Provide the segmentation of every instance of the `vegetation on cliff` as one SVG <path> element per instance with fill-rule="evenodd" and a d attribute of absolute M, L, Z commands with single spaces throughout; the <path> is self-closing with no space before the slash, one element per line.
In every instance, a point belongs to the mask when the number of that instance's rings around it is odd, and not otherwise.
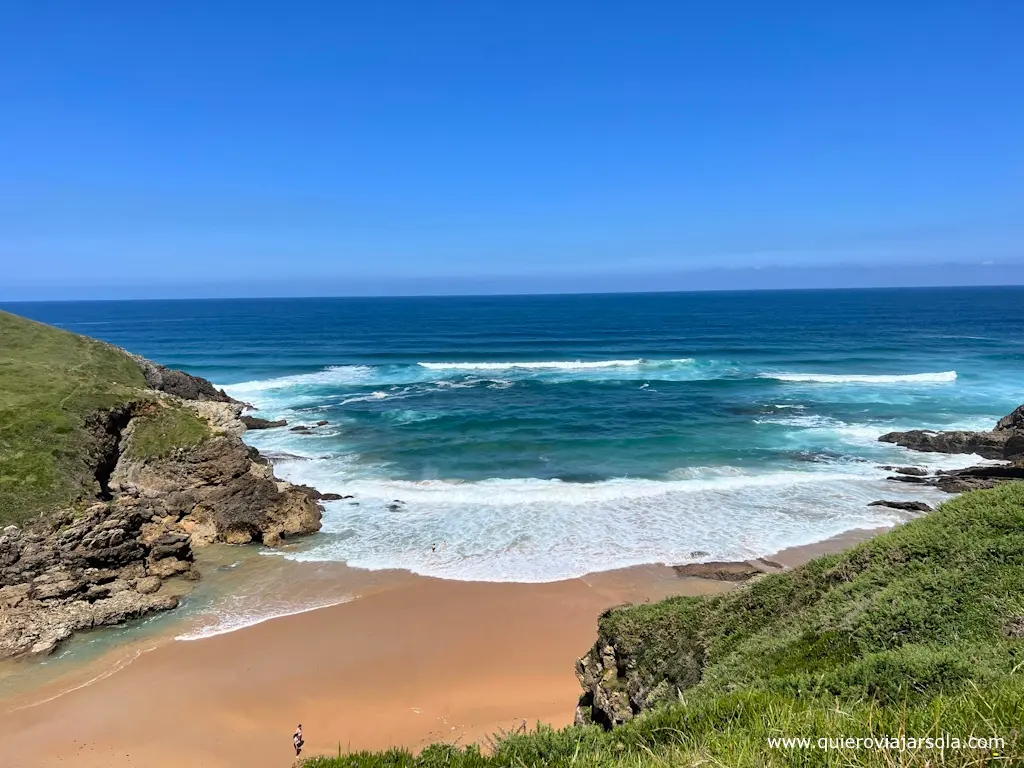
<path fill-rule="evenodd" d="M 94 414 L 129 404 L 147 385 L 141 369 L 129 355 L 111 345 L 0 311 L 0 472 L 0 526 L 22 522 L 42 512 L 70 503 L 82 495 L 95 496 L 100 492 L 95 474 L 100 448 L 95 433 L 104 431 L 105 425 L 95 423 Z"/>
<path fill-rule="evenodd" d="M 166 457 L 176 450 L 195 448 L 211 437 L 212 433 L 209 424 L 191 410 L 180 406 L 154 403 L 143 409 L 134 416 L 133 438 L 130 447 L 131 458 L 143 460 Z"/>
<path fill-rule="evenodd" d="M 844 552 L 819 558 L 791 572 L 769 575 L 727 594 L 703 598 L 679 598 L 609 611 L 600 619 L 598 644 L 577 666 L 585 690 L 580 720 L 590 715 L 596 724 L 502 739 L 493 754 L 437 744 L 417 757 L 402 751 L 323 758 L 310 762 L 317 768 L 392 766 L 658 766 L 920 766 L 1015 765 L 1024 762 L 1024 521 L 1024 484 L 1012 483 L 958 497 L 934 513 Z M 902 738 L 1003 738 L 1004 743 L 965 749 L 902 749 L 894 742 L 880 748 L 840 749 L 771 745 L 768 739 L 793 738 Z"/>

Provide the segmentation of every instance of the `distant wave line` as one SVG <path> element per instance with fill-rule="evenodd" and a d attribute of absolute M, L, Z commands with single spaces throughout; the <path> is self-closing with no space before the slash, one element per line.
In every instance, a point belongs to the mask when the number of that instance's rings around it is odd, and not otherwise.
<path fill-rule="evenodd" d="M 418 362 L 419 366 L 429 370 L 497 370 L 520 369 L 557 370 L 579 370 L 624 367 L 638 367 L 643 365 L 676 364 L 693 364 L 694 358 L 684 358 L 665 360 L 650 360 L 636 358 L 632 359 L 592 361 L 516 361 L 494 362 Z"/>
<path fill-rule="evenodd" d="M 851 383 L 868 384 L 923 384 L 951 382 L 957 380 L 957 373 L 952 371 L 912 374 L 834 374 L 812 373 L 760 373 L 758 377 L 778 380 L 783 382 L 841 384 Z"/>

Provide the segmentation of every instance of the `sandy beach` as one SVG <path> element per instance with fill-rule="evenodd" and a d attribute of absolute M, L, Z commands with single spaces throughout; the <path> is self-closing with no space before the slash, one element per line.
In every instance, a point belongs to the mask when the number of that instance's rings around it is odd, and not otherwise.
<path fill-rule="evenodd" d="M 515 584 L 444 581 L 398 572 L 376 575 L 369 587 L 364 574 L 339 568 L 338 578 L 362 578 L 362 596 L 348 603 L 275 619 L 236 631 L 191 642 L 175 641 L 172 636 L 122 645 L 75 673 L 0 701 L 0 739 L 4 746 L 3 766 L 245 766 L 273 768 L 292 764 L 290 736 L 300 721 L 308 741 L 304 755 L 393 746 L 414 748 L 439 740 L 469 744 L 497 731 L 545 722 L 558 727 L 571 723 L 579 690 L 573 671 L 574 660 L 594 643 L 597 615 L 610 606 L 680 594 L 706 594 L 733 588 L 729 583 L 682 577 L 666 566 L 644 566 L 548 584 Z M 874 533 L 856 531 L 823 543 L 779 553 L 773 560 L 791 566 L 821 553 L 846 547 Z M 292 582 L 299 591 L 303 564 L 287 563 Z"/>

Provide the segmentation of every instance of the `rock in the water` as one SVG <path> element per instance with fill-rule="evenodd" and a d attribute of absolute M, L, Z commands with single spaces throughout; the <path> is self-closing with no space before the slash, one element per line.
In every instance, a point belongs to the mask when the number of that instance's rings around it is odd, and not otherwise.
<path fill-rule="evenodd" d="M 904 475 L 893 475 L 886 478 L 887 480 L 911 484 L 928 484 L 929 480 L 924 477 L 909 475 Z"/>
<path fill-rule="evenodd" d="M 248 430 L 258 430 L 274 428 L 286 426 L 288 422 L 284 419 L 276 420 L 270 420 L 246 415 L 242 415 L 239 420 L 245 425 Z"/>
<path fill-rule="evenodd" d="M 290 431 L 300 434 L 310 434 L 312 431 L 310 427 L 303 425 L 290 427 Z"/>
<path fill-rule="evenodd" d="M 918 467 L 906 466 L 908 467 L 896 467 L 891 470 L 898 474 L 908 476 L 923 477 L 929 475 L 928 471 Z"/>
<path fill-rule="evenodd" d="M 906 511 L 929 513 L 935 511 L 929 504 L 918 501 L 882 500 L 878 500 L 869 503 L 868 506 L 881 506 Z"/>
<path fill-rule="evenodd" d="M 316 422 L 316 426 L 318 427 L 325 426 L 329 424 L 329 420 L 320 420 Z"/>

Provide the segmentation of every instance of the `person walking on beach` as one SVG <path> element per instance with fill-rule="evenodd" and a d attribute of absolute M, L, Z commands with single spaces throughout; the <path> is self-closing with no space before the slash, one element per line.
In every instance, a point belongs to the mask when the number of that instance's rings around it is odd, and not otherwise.
<path fill-rule="evenodd" d="M 293 744 L 296 756 L 300 755 L 304 742 L 301 723 L 299 724 L 293 736 Z"/>

